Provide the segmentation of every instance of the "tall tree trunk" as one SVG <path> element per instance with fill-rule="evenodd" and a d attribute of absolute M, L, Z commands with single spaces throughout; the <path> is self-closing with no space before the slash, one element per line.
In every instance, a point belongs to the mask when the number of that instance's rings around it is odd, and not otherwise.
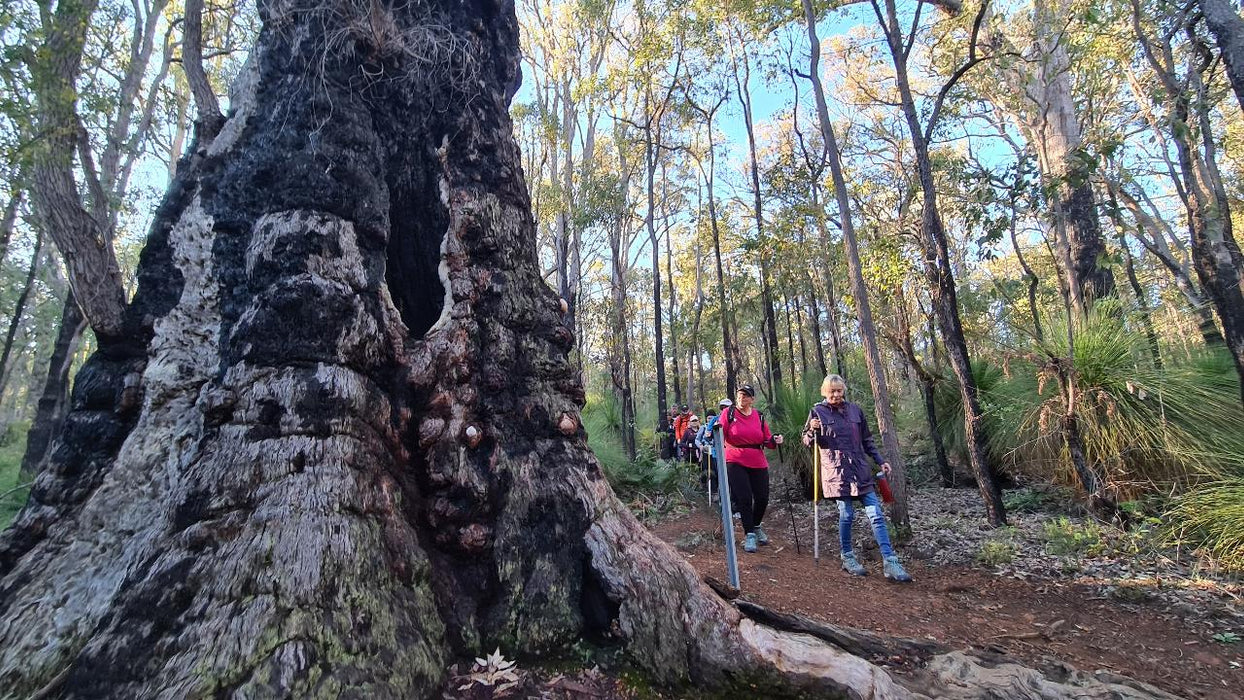
<path fill-rule="evenodd" d="M 80 74 L 86 35 L 98 0 L 57 3 L 54 11 L 44 15 L 44 45 L 34 56 L 30 70 L 38 115 L 38 128 L 42 138 L 32 166 L 31 199 L 41 224 L 48 230 L 65 259 L 72 288 L 76 289 L 89 322 L 99 335 L 113 335 L 121 332 L 125 301 L 120 271 L 113 250 L 112 233 L 104 217 L 85 209 L 75 173 L 75 155 L 85 135 L 76 115 L 76 84 Z M 106 195 L 97 183 L 93 193 L 97 209 L 105 206 Z"/>
<path fill-rule="evenodd" d="M 706 170 L 702 160 L 697 161 L 706 184 L 710 225 L 713 243 L 717 296 L 722 336 L 722 351 L 726 377 L 726 394 L 730 397 L 734 396 L 737 379 L 737 355 L 730 327 L 730 313 L 727 306 L 725 284 L 715 194 L 715 147 L 713 121 L 716 112 L 728 97 L 723 93 L 712 107 L 702 106 L 689 97 L 687 103 L 704 117 L 708 144 L 708 166 Z"/>
<path fill-rule="evenodd" d="M 24 195 L 24 191 L 18 191 L 12 194 L 0 218 L 0 263 L 6 258 L 8 249 L 12 234 L 15 229 L 16 220 Z"/>
<path fill-rule="evenodd" d="M 1169 136 L 1175 145 L 1184 186 L 1188 190 L 1187 204 L 1192 240 L 1191 248 L 1194 266 L 1201 283 L 1218 312 L 1227 346 L 1232 355 L 1240 380 L 1241 400 L 1244 404 L 1244 291 L 1241 287 L 1244 273 L 1244 258 L 1233 234 L 1229 204 L 1216 161 L 1216 147 L 1209 119 L 1208 97 L 1202 75 L 1209 67 L 1198 52 L 1189 53 L 1185 79 L 1177 79 L 1174 58 L 1168 45 L 1154 45 L 1141 25 L 1142 12 L 1137 0 L 1132 0 L 1132 25 L 1147 61 L 1165 92 L 1170 114 Z M 1186 32 L 1190 43 L 1196 44 L 1199 40 L 1194 29 L 1188 25 Z"/>
<path fill-rule="evenodd" d="M 1028 264 L 1024 256 L 1016 234 L 1016 215 L 1011 215 L 1009 226 L 1010 239 L 1018 261 L 1027 281 L 1027 294 L 1030 314 L 1033 325 L 1035 337 L 1038 341 L 1042 340 L 1044 335 L 1039 313 L 1037 301 L 1037 293 L 1040 280 Z"/>
<path fill-rule="evenodd" d="M 68 406 L 69 372 L 87 323 L 71 291 L 67 289 L 60 327 L 49 362 L 47 374 L 27 438 L 26 446 L 20 469 L 20 481 L 30 482 L 41 469 L 49 455 L 52 439 L 60 430 Z"/>
<path fill-rule="evenodd" d="M 1135 237 L 1171 274 L 1176 286 L 1187 301 L 1192 312 L 1197 316 L 1199 332 L 1207 346 L 1225 345 L 1225 341 L 1214 317 L 1210 302 L 1206 300 L 1203 292 L 1194 281 L 1185 250 L 1181 247 L 1173 251 L 1168 241 L 1178 243 L 1165 220 L 1152 216 L 1141 203 L 1124 188 L 1108 180 L 1106 186 L 1111 197 L 1119 199 L 1132 214 L 1136 225 L 1132 231 Z M 1113 216 L 1118 217 L 1118 205 L 1112 207 Z M 1124 227 L 1122 221 L 1118 220 L 1116 226 Z"/>
<path fill-rule="evenodd" d="M 830 338 L 836 373 L 845 379 L 847 377 L 836 294 L 832 269 L 830 265 L 830 241 L 824 206 L 818 200 L 818 188 L 812 188 L 812 198 L 816 214 L 815 218 L 822 245 L 824 263 L 823 271 L 826 294 L 826 315 L 829 326 Z M 813 284 L 817 281 L 818 276 L 814 275 Z"/>
<path fill-rule="evenodd" d="M 676 320 L 677 306 L 673 279 L 672 262 L 671 227 L 668 222 L 668 211 L 664 228 L 664 234 L 666 250 L 666 277 L 668 288 L 668 300 L 670 353 L 672 365 L 672 374 L 674 378 L 674 403 L 678 405 L 685 404 L 680 382 L 681 378 L 679 363 L 679 348 L 677 338 L 677 325 Z M 668 193 L 667 188 L 668 180 L 663 164 L 662 171 L 662 198 L 664 206 L 668 206 Z M 676 441 L 682 436 L 675 436 Z"/>
<path fill-rule="evenodd" d="M 908 312 L 908 306 L 901 286 L 898 290 L 898 308 L 895 314 L 899 325 L 899 332 L 895 346 L 915 375 L 925 411 L 927 425 L 941 484 L 945 488 L 955 487 L 955 477 L 953 469 L 948 460 L 939 425 L 935 399 L 935 377 L 924 365 L 915 352 Z"/>
<path fill-rule="evenodd" d="M 816 30 L 816 19 L 811 0 L 802 0 L 807 31 L 811 49 L 809 75 L 813 85 L 820 128 L 825 144 L 837 201 L 847 260 L 860 326 L 860 334 L 875 402 L 875 411 L 886 457 L 893 469 L 891 478 L 895 501 L 891 513 L 896 525 L 901 528 L 909 527 L 907 507 L 907 481 L 903 457 L 899 446 L 895 421 L 867 289 L 863 275 L 858 244 L 853 226 L 853 216 L 839 148 L 830 118 L 819 71 L 820 45 Z"/>
<path fill-rule="evenodd" d="M 658 432 L 663 436 L 669 428 L 668 412 L 667 385 L 665 367 L 661 297 L 661 275 L 659 261 L 659 239 L 655 227 L 655 183 L 654 178 L 657 165 L 657 145 L 653 140 L 651 123 L 645 127 L 645 160 L 647 208 L 645 219 L 645 225 L 652 251 L 651 255 L 654 345 L 654 358 L 657 388 Z"/>
<path fill-rule="evenodd" d="M 1131 251 L 1127 244 L 1126 238 L 1120 231 L 1119 242 L 1124 254 L 1125 271 L 1131 289 L 1136 300 L 1138 312 L 1146 335 L 1155 367 L 1159 368 L 1163 366 L 1158 337 L 1153 323 L 1151 311 L 1145 293 L 1138 280 Z"/>
<path fill-rule="evenodd" d="M 801 306 L 801 299 L 797 296 L 793 303 L 796 320 L 797 335 L 801 360 L 802 376 L 806 376 L 810 370 L 805 340 L 803 313 Z"/>
<path fill-rule="evenodd" d="M 815 353 L 819 375 L 823 377 L 827 375 L 827 365 L 823 346 L 822 331 L 820 321 L 820 312 L 818 298 L 815 289 L 815 284 L 813 280 L 809 280 L 809 294 L 811 306 L 811 316 Z"/>
<path fill-rule="evenodd" d="M 1213 35 L 1220 50 L 1227 74 L 1235 93 L 1240 107 L 1244 110 L 1244 21 L 1234 3 L 1223 0 L 1199 0 L 1199 5 L 1208 27 Z"/>
<path fill-rule="evenodd" d="M 896 82 L 915 155 L 922 196 L 922 212 L 920 235 L 924 255 L 925 271 L 930 288 L 933 306 L 952 368 L 959 383 L 965 418 L 965 435 L 971 466 L 982 496 L 990 524 L 996 526 L 1005 525 L 1006 521 L 1001 492 L 986 453 L 987 438 L 975 380 L 972 372 L 969 354 L 960 319 L 956 288 L 943 223 L 937 207 L 937 194 L 925 130 L 921 123 L 908 77 L 904 45 L 894 0 L 885 0 L 885 14 L 874 4 L 879 24 L 884 31 L 895 69 Z M 937 118 L 935 112 L 929 120 Z"/>
<path fill-rule="evenodd" d="M 610 275 L 612 308 L 611 319 L 611 332 L 609 340 L 610 373 L 614 394 L 621 412 L 621 440 L 629 462 L 636 459 L 635 414 L 632 385 L 630 380 L 631 370 L 631 360 L 627 318 L 626 265 L 629 236 L 624 234 L 626 224 L 621 216 L 615 221 L 610 233 L 611 262 Z"/>
<path fill-rule="evenodd" d="M 782 381 L 777 330 L 766 240 L 765 235 L 762 193 L 760 187 L 758 161 L 749 82 L 750 78 L 750 63 L 745 54 L 741 59 L 736 54 L 733 75 L 743 113 L 749 148 L 749 170 L 753 200 L 753 214 L 756 226 L 761 289 L 761 299 L 763 318 L 762 343 L 765 349 L 767 379 L 772 393 Z"/>
<path fill-rule="evenodd" d="M 1035 147 L 1041 175 L 1054 194 L 1054 226 L 1063 294 L 1081 316 L 1093 300 L 1113 295 L 1115 286 L 1111 272 L 1099 263 L 1106 250 L 1101 235 L 1096 199 L 1090 182 L 1091 166 L 1085 154 L 1072 85 L 1071 63 L 1067 45 L 1067 26 L 1071 10 L 1067 0 L 1036 0 L 1032 12 L 1033 47 L 1036 55 L 1029 61 L 1006 61 L 1005 75 L 1024 95 L 1024 108 L 1014 115 L 1029 140 Z M 994 42 L 1006 45 L 1008 40 L 999 32 L 994 35 Z"/>
<path fill-rule="evenodd" d="M 5 338 L 3 348 L 0 352 L 0 398 L 4 393 L 11 374 L 9 364 L 15 339 L 25 311 L 25 307 L 35 280 L 40 261 L 43 238 L 43 231 L 40 227 L 36 232 L 36 236 L 26 277 L 22 288 L 15 302 L 9 326 Z"/>

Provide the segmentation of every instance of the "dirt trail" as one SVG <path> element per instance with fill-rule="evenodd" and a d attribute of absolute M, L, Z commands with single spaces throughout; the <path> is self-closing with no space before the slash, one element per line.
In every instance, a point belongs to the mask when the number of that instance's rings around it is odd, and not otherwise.
<path fill-rule="evenodd" d="M 1105 669 L 1146 681 L 1174 694 L 1192 698 L 1244 698 L 1244 643 L 1223 644 L 1211 639 L 1212 629 L 1204 620 L 1175 617 L 1157 602 L 1133 604 L 1117 601 L 1088 586 L 1052 581 L 1022 581 L 965 565 L 928 565 L 899 549 L 916 582 L 905 585 L 888 583 L 882 576 L 877 550 L 857 552 L 871 574 L 864 578 L 851 577 L 838 568 L 836 531 L 823 529 L 820 567 L 813 563 L 808 534 L 801 532 L 802 553 L 797 555 L 786 514 L 780 506 L 772 509 L 766 528 L 773 542 L 752 555 L 739 550 L 740 576 L 745 597 L 773 609 L 805 615 L 823 621 L 905 637 L 928 639 L 956 648 L 977 648 L 1006 654 L 1031 663 L 1051 657 L 1085 670 Z M 727 580 L 719 520 L 704 508 L 652 528 L 665 541 L 675 544 L 702 575 Z M 891 659 L 895 671 L 901 673 L 906 659 Z"/>

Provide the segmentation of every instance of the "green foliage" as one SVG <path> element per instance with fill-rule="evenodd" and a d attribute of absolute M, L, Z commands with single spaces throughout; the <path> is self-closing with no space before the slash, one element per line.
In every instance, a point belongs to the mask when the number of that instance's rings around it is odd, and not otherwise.
<path fill-rule="evenodd" d="M 1013 560 L 1016 549 L 1013 543 L 1003 540 L 987 540 L 975 557 L 978 562 L 986 566 L 996 566 L 1009 563 Z"/>
<path fill-rule="evenodd" d="M 1228 631 L 1226 632 L 1218 633 L 1211 636 L 1211 639 L 1216 642 L 1224 644 L 1234 644 L 1240 642 L 1243 638 L 1235 632 Z"/>
<path fill-rule="evenodd" d="M 1212 350 L 1189 361 L 1171 361 L 1159 369 L 1148 360 L 1145 335 L 1130 329 L 1108 308 L 1098 308 L 1075 327 L 1073 380 L 1078 398 L 1076 418 L 1082 434 L 1089 463 L 1116 493 L 1126 497 L 1147 493 L 1157 485 L 1184 484 L 1207 475 L 1244 474 L 1244 412 L 1240 406 L 1238 381 L 1226 358 L 1215 358 Z M 1046 399 L 1031 407 L 1021 429 L 1030 448 L 1026 450 L 1029 463 L 1044 463 L 1051 473 L 1067 472 L 1060 427 L 1067 404 L 1050 369 L 1039 372 L 1038 392 Z M 1066 320 L 1051 320 L 1044 341 L 1034 345 L 1046 358 L 1067 356 Z"/>
<path fill-rule="evenodd" d="M 1004 494 L 1003 502 L 1008 513 L 1031 513 L 1055 510 L 1070 502 L 1072 498 L 1071 494 L 1059 489 L 1052 489 L 1028 487 L 1010 491 Z"/>
<path fill-rule="evenodd" d="M 588 442 L 612 487 L 625 501 L 637 494 L 674 494 L 689 478 L 689 470 L 685 465 L 658 460 L 655 450 L 655 441 L 650 430 L 637 430 L 637 454 L 634 463 L 628 460 L 621 436 L 621 408 L 613 394 L 593 395 L 589 396 L 582 415 L 583 423 L 588 435 Z"/>
<path fill-rule="evenodd" d="M 1174 542 L 1202 547 L 1226 569 L 1244 573 L 1244 476 L 1233 476 L 1222 480 L 1199 485 L 1177 498 L 1167 516 L 1167 533 Z"/>
<path fill-rule="evenodd" d="M 1076 415 L 1089 463 L 1120 498 L 1132 498 L 1203 479 L 1206 475 L 1244 474 L 1244 415 L 1239 402 L 1238 381 L 1226 353 L 1206 349 L 1189 360 L 1173 356 L 1159 369 L 1149 360 L 1147 339 L 1108 309 L 1095 311 L 1075 326 L 1075 354 L 1071 376 L 1078 398 Z M 1052 370 L 1025 358 L 1001 366 L 982 359 L 972 366 L 983 406 L 989 458 L 996 469 L 1074 485 L 1061 430 L 1067 401 Z M 940 381 L 935 392 L 941 434 L 948 450 L 966 456 L 961 398 L 953 380 Z M 1030 358 L 1066 357 L 1066 319 L 1047 319 L 1045 341 L 1034 341 Z"/>
<path fill-rule="evenodd" d="M 23 422 L 7 425 L 7 432 L 0 439 L 0 494 L 7 494 L 0 498 L 0 529 L 7 527 L 17 513 L 24 505 L 29 491 L 28 487 L 14 490 L 19 485 L 20 465 L 25 450 L 26 436 L 29 426 Z"/>
<path fill-rule="evenodd" d="M 1080 524 L 1072 522 L 1065 516 L 1043 524 L 1043 535 L 1046 541 L 1046 548 L 1049 553 L 1059 555 L 1072 555 L 1095 556 L 1104 552 L 1104 547 L 1100 526 L 1091 521 Z"/>

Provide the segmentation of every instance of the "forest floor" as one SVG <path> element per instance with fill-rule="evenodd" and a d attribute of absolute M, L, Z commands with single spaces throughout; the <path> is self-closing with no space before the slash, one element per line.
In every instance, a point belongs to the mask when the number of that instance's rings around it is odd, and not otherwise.
<path fill-rule="evenodd" d="M 1148 682 L 1178 696 L 1193 698 L 1244 698 L 1244 586 L 1241 581 L 1203 566 L 1194 556 L 1151 548 L 1143 528 L 1127 532 L 1086 521 L 1063 509 L 1048 493 L 1025 491 L 1008 495 L 1010 527 L 988 529 L 978 493 L 973 490 L 924 487 L 912 494 L 910 507 L 914 538 L 897 548 L 915 582 L 897 585 L 882 578 L 879 553 L 861 514 L 853 530 L 856 551 L 870 575 L 852 578 L 838 567 L 837 515 L 832 503 L 820 509 L 821 563 L 813 561 L 811 507 L 773 503 L 764 521 L 773 543 L 752 554 L 741 551 L 741 528 L 736 527 L 742 596 L 769 608 L 827 622 L 902 637 L 931 640 L 953 648 L 970 648 L 1008 655 L 1030 664 L 1056 659 L 1086 671 L 1103 669 Z M 727 581 L 719 513 L 702 501 L 695 509 L 686 508 L 649 524 L 656 534 L 679 550 L 701 575 Z M 901 675 L 909 660 L 896 657 L 886 664 Z M 791 516 L 800 536 L 797 550 Z"/>

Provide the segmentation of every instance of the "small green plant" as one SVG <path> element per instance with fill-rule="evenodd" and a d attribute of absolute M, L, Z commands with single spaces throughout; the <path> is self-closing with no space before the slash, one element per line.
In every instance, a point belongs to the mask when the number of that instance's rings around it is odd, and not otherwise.
<path fill-rule="evenodd" d="M 1065 517 L 1061 517 L 1056 520 L 1045 523 L 1043 527 L 1043 535 L 1046 541 L 1046 549 L 1049 553 L 1059 555 L 1083 555 L 1092 556 L 1102 553 L 1104 546 L 1099 526 L 1093 523 L 1075 524 Z"/>
<path fill-rule="evenodd" d="M 1234 632 L 1229 631 L 1227 632 L 1218 633 L 1211 636 L 1211 640 L 1224 644 L 1234 644 L 1240 642 L 1242 638 L 1241 636 Z"/>
<path fill-rule="evenodd" d="M 1150 592 L 1139 586 L 1135 585 L 1119 585 L 1109 589 L 1109 595 L 1116 600 L 1126 603 L 1143 603 L 1151 597 Z"/>
<path fill-rule="evenodd" d="M 1004 504 L 1008 512 L 1029 513 L 1061 509 L 1072 500 L 1072 495 L 1068 493 L 1044 489 L 1029 488 L 1016 489 L 1004 495 Z"/>
<path fill-rule="evenodd" d="M 976 558 L 979 563 L 988 566 L 996 566 L 1009 563 L 1013 560 L 1015 552 L 1015 546 L 1010 542 L 998 540 L 991 540 L 985 542 L 978 553 Z"/>

